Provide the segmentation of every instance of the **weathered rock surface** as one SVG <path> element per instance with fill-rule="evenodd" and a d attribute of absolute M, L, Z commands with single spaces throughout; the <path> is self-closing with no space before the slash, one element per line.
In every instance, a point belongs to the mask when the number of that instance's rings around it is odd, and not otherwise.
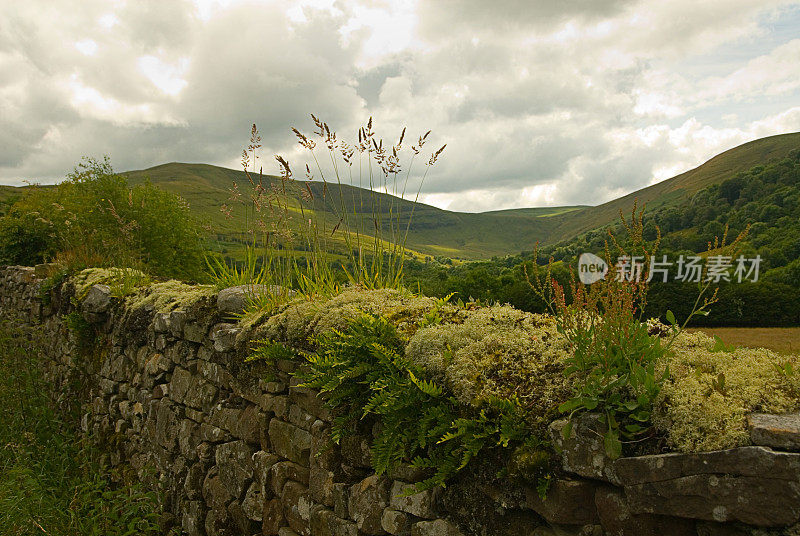
<path fill-rule="evenodd" d="M 419 522 L 413 525 L 411 533 L 411 536 L 463 536 L 463 534 L 456 525 L 444 519 L 439 519 L 432 521 L 427 521 Z"/>
<path fill-rule="evenodd" d="M 594 503 L 594 497 L 597 484 L 583 480 L 567 480 L 557 479 L 551 483 L 545 498 L 541 498 L 535 489 L 526 489 L 526 506 L 539 514 L 550 523 L 565 524 L 590 524 L 597 521 L 597 515 Z"/>
<path fill-rule="evenodd" d="M 317 507 L 311 510 L 311 530 L 313 535 L 350 536 L 358 536 L 359 534 L 355 523 L 338 517 L 330 510 L 322 507 Z"/>
<path fill-rule="evenodd" d="M 702 474 L 724 474 L 755 477 L 759 476 L 790 481 L 797 480 L 800 473 L 800 454 L 774 451 L 766 447 L 758 446 L 748 446 L 732 449 L 698 453 L 673 453 L 645 456 L 621 458 L 614 462 L 614 471 L 620 483 L 625 486 L 641 483 L 667 480 L 689 475 Z"/>
<path fill-rule="evenodd" d="M 258 293 L 266 290 L 266 286 L 260 285 L 242 285 L 224 289 L 219 292 L 217 296 L 217 308 L 222 313 L 227 313 L 233 315 L 241 314 L 252 297 Z"/>
<path fill-rule="evenodd" d="M 307 485 L 309 480 L 309 470 L 295 463 L 287 461 L 281 461 L 271 466 L 268 477 L 271 484 L 272 491 L 277 495 L 282 494 L 285 483 L 290 480 Z"/>
<path fill-rule="evenodd" d="M 99 315 L 108 311 L 111 305 L 111 288 L 107 285 L 98 284 L 91 286 L 82 304 L 83 312 L 91 315 Z"/>
<path fill-rule="evenodd" d="M 559 420 L 552 423 L 550 427 L 550 434 L 554 447 L 560 454 L 564 471 L 588 478 L 602 480 L 613 483 L 617 483 L 617 479 L 614 473 L 613 461 L 606 453 L 604 445 L 603 436 L 607 429 L 600 416 L 595 414 L 584 414 L 574 419 L 569 436 L 565 438 L 564 431 L 568 425 L 568 420 Z"/>
<path fill-rule="evenodd" d="M 756 413 L 747 416 L 752 444 L 771 447 L 779 450 L 800 451 L 800 413 L 795 413 L 779 415 Z"/>
<path fill-rule="evenodd" d="M 349 514 L 355 521 L 360 532 L 371 535 L 384 534 L 381 522 L 384 508 L 388 507 L 390 487 L 391 483 L 388 478 L 372 475 L 351 487 L 349 502 Z"/>
<path fill-rule="evenodd" d="M 287 422 L 274 418 L 270 421 L 269 428 L 269 433 L 270 441 L 275 453 L 283 457 L 300 464 L 308 464 L 308 459 L 311 447 L 311 434 L 307 431 L 302 429 Z"/>
<path fill-rule="evenodd" d="M 287 293 L 290 297 L 295 292 L 276 285 L 242 285 L 224 289 L 219 292 L 217 296 L 217 307 L 220 312 L 232 315 L 237 315 L 243 312 L 248 304 L 261 294 L 268 293 L 276 294 Z"/>
<path fill-rule="evenodd" d="M 413 523 L 413 517 L 406 513 L 391 509 L 392 508 L 386 508 L 383 512 L 381 520 L 381 527 L 388 533 L 394 536 L 409 536 L 411 532 L 411 528 Z"/>
<path fill-rule="evenodd" d="M 800 519 L 800 454 L 773 451 L 767 447 L 753 446 L 713 452 L 690 454 L 668 454 L 618 459 L 614 464 L 614 470 L 624 488 L 632 511 L 639 513 L 652 513 L 721 522 L 738 521 L 758 526 L 778 526 L 791 524 Z"/>
<path fill-rule="evenodd" d="M 428 490 L 408 495 L 404 495 L 405 491 L 414 491 L 414 486 L 410 484 L 400 481 L 394 481 L 390 493 L 390 508 L 408 513 L 421 518 L 432 519 L 436 517 L 436 490 Z"/>
<path fill-rule="evenodd" d="M 241 330 L 234 324 L 226 323 L 219 323 L 211 328 L 210 337 L 214 344 L 213 345 L 215 351 L 220 352 L 227 352 L 234 349 L 236 337 Z"/>
<path fill-rule="evenodd" d="M 758 526 L 782 526 L 796 522 L 800 517 L 800 483 L 760 477 L 691 475 L 670 480 L 626 486 L 625 490 L 632 512 L 650 513 L 722 522 L 737 521 Z"/>
<path fill-rule="evenodd" d="M 236 498 L 241 498 L 247 486 L 253 475 L 254 466 L 252 457 L 254 451 L 242 440 L 223 444 L 217 447 L 216 452 L 216 463 L 218 468 L 220 480 L 225 487 L 229 495 Z"/>
<path fill-rule="evenodd" d="M 639 514 L 632 511 L 624 494 L 620 489 L 605 487 L 597 490 L 595 497 L 595 504 L 601 524 L 608 536 L 695 536 L 694 524 L 691 520 L 665 517 L 647 514 Z"/>

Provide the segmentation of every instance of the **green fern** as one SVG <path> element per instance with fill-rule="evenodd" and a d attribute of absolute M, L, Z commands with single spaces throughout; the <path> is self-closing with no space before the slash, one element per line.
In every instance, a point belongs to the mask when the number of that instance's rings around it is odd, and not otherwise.
<path fill-rule="evenodd" d="M 404 352 L 405 344 L 394 326 L 386 318 L 364 315 L 350 322 L 347 330 L 327 332 L 316 339 L 317 352 L 304 355 L 309 366 L 295 375 L 303 380 L 303 386 L 319 390 L 326 397 L 326 404 L 334 413 L 331 436 L 335 444 L 356 431 L 360 421 L 379 417 L 381 427 L 371 446 L 373 468 L 380 475 L 405 462 L 410 462 L 413 466 L 428 469 L 433 475 L 417 484 L 408 493 L 445 485 L 446 481 L 469 464 L 483 449 L 509 446 L 523 442 L 529 433 L 520 414 L 518 401 L 496 398 L 487 400 L 483 408 L 477 411 L 459 404 L 454 397 L 426 376 L 425 370 L 407 359 Z M 261 351 L 263 355 L 270 356 L 283 351 L 272 346 Z"/>

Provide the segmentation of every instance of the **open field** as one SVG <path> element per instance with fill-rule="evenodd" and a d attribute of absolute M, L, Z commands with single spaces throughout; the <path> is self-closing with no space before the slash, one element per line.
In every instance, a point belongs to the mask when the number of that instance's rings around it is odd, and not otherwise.
<path fill-rule="evenodd" d="M 800 353 L 800 327 L 793 328 L 692 328 L 688 331 L 702 331 L 710 335 L 717 335 L 727 344 L 731 344 L 735 346 L 756 347 L 768 348 L 780 353 Z"/>

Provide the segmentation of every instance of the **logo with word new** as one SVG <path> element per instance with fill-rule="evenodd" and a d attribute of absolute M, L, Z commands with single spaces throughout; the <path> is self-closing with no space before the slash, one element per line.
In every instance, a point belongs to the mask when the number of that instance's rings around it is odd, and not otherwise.
<path fill-rule="evenodd" d="M 608 264 L 601 258 L 594 254 L 586 252 L 580 255 L 578 262 L 578 271 L 580 281 L 585 284 L 591 284 L 603 279 L 608 271 Z"/>

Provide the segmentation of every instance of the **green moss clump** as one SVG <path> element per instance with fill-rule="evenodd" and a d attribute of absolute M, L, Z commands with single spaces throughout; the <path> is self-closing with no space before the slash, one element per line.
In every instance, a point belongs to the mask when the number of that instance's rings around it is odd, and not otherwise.
<path fill-rule="evenodd" d="M 130 309 L 140 309 L 149 305 L 157 312 L 168 312 L 173 310 L 186 308 L 204 298 L 210 298 L 217 293 L 211 285 L 191 285 L 175 280 L 170 280 L 165 282 L 153 284 L 134 293 L 126 298 L 126 307 Z"/>
<path fill-rule="evenodd" d="M 85 269 L 73 275 L 70 279 L 75 288 L 75 297 L 80 303 L 84 299 L 93 285 L 102 284 L 109 285 L 113 296 L 122 297 L 134 293 L 137 288 L 150 284 L 151 280 L 147 275 L 138 270 L 130 268 L 93 268 Z"/>
<path fill-rule="evenodd" d="M 414 296 L 410 293 L 387 289 L 377 290 L 365 290 L 352 286 L 333 298 L 312 300 L 300 298 L 294 300 L 253 330 L 252 338 L 281 342 L 297 348 L 307 348 L 310 342 L 318 335 L 334 330 L 344 330 L 349 321 L 359 317 L 364 313 L 381 316 L 391 320 L 401 334 L 413 331 L 422 317 L 436 305 L 437 301 L 432 298 Z M 253 326 L 254 318 L 249 320 L 249 325 Z"/>
<path fill-rule="evenodd" d="M 97 284 L 104 284 L 113 278 L 115 274 L 114 269 L 104 268 L 89 268 L 81 271 L 72 276 L 70 279 L 75 288 L 75 297 L 80 303 L 85 298 L 90 288 Z"/>
<path fill-rule="evenodd" d="M 687 452 L 709 451 L 746 445 L 750 443 L 745 416 L 752 412 L 785 413 L 800 409 L 800 355 L 783 356 L 766 349 L 738 348 L 731 352 L 713 351 L 715 340 L 701 333 L 683 333 L 677 339 L 671 356 L 666 359 L 671 375 L 663 386 L 655 408 L 653 419 L 657 428 L 666 434 L 670 446 L 675 450 Z"/>

